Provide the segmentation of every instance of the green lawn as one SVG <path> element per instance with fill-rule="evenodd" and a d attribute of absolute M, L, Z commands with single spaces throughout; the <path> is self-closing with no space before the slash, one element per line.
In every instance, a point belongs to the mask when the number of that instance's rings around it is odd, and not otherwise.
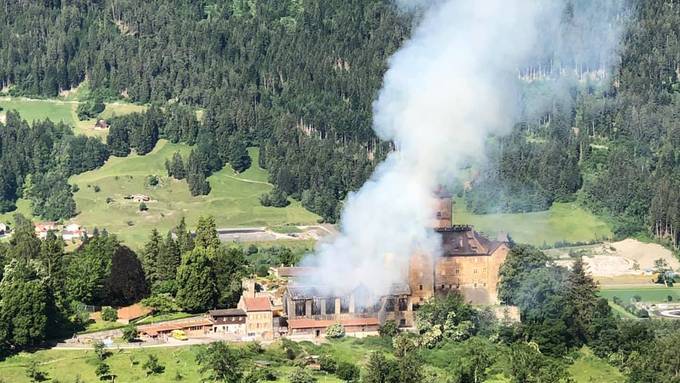
<path fill-rule="evenodd" d="M 613 287 L 601 286 L 600 291 L 600 295 L 611 300 L 615 296 L 619 298 L 624 302 L 629 302 L 634 296 L 639 295 L 642 301 L 655 303 L 666 302 L 669 295 L 673 297 L 674 302 L 680 301 L 680 287 L 666 287 L 662 285 L 651 285 L 648 287 Z"/>
<path fill-rule="evenodd" d="M 257 165 L 259 151 L 255 148 L 248 149 L 254 164 L 246 171 L 238 175 L 228 166 L 208 178 L 212 189 L 207 196 L 191 197 L 186 180 L 179 181 L 166 176 L 165 161 L 178 151 L 186 156 L 190 150 L 189 145 L 173 144 L 162 139 L 152 152 L 144 156 L 132 155 L 122 158 L 112 157 L 101 168 L 71 177 L 69 183 L 78 185 L 79 189 L 75 196 L 79 214 L 73 219 L 89 229 L 94 227 L 105 228 L 133 247 L 138 248 L 146 241 L 152 227 L 164 232 L 176 225 L 181 217 L 185 217 L 189 226 L 195 226 L 199 216 L 214 215 L 218 227 L 245 226 L 268 226 L 288 224 L 308 224 L 316 222 L 318 216 L 307 211 L 294 201 L 287 208 L 262 207 L 259 202 L 259 196 L 273 187 L 266 182 L 267 173 Z M 154 200 L 147 203 L 148 211 L 140 213 L 139 204 L 122 198 L 130 194 L 147 194 Z M 155 187 L 147 186 L 145 181 L 148 175 L 158 175 L 162 181 Z M 95 193 L 95 186 L 101 189 Z M 106 203 L 108 197 L 113 201 Z"/>
<path fill-rule="evenodd" d="M 546 244 L 551 245 L 562 240 L 573 243 L 611 238 L 613 234 L 607 223 L 573 203 L 556 203 L 547 211 L 527 213 L 478 215 L 470 213 L 466 208 L 465 203 L 462 199 L 458 199 L 454 206 L 454 224 L 473 224 L 477 230 L 493 236 L 500 232 L 508 232 L 515 242 L 527 243 L 539 246 Z"/>

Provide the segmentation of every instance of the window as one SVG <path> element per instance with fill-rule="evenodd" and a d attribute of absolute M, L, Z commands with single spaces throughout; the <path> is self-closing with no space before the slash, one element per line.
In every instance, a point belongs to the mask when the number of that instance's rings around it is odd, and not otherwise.
<path fill-rule="evenodd" d="M 439 210 L 436 214 L 437 219 L 440 219 L 442 216 L 442 214 Z"/>
<path fill-rule="evenodd" d="M 445 284 L 441 284 L 441 288 L 442 290 L 445 289 Z"/>
<path fill-rule="evenodd" d="M 341 297 L 340 312 L 343 313 L 348 313 L 350 308 L 350 301 L 349 297 L 343 297 L 342 299 Z"/>
<path fill-rule="evenodd" d="M 312 300 L 312 305 L 311 312 L 312 310 L 312 315 L 321 315 L 321 303 L 319 299 L 318 298 Z"/>
<path fill-rule="evenodd" d="M 306 308 L 305 301 L 295 301 L 295 314 L 297 317 L 306 316 Z"/>
<path fill-rule="evenodd" d="M 326 302 L 325 310 L 325 314 L 330 315 L 335 314 L 335 299 L 327 299 Z"/>
<path fill-rule="evenodd" d="M 390 312 L 396 311 L 395 310 L 395 298 L 386 298 L 385 305 L 385 311 Z"/>
<path fill-rule="evenodd" d="M 406 320 L 404 319 L 400 319 L 399 326 L 400 327 L 405 327 L 406 325 Z"/>
<path fill-rule="evenodd" d="M 419 285 L 419 290 L 423 291 L 421 290 L 423 290 L 423 285 Z"/>
<path fill-rule="evenodd" d="M 456 269 L 456 274 L 460 274 L 460 269 Z"/>
<path fill-rule="evenodd" d="M 399 310 L 400 311 L 407 311 L 408 309 L 408 298 L 399 298 L 398 302 Z"/>

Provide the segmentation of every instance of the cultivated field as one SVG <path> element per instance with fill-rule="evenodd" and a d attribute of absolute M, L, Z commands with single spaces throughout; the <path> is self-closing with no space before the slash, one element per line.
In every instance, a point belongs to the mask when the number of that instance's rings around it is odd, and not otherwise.
<path fill-rule="evenodd" d="M 508 232 L 515 242 L 528 243 L 538 246 L 551 245 L 557 242 L 585 242 L 609 238 L 613 235 L 607 223 L 589 212 L 579 207 L 574 203 L 555 203 L 548 211 L 526 213 L 477 215 L 467 211 L 464 200 L 458 199 L 454 207 L 454 223 L 461 224 L 473 224 L 477 230 L 493 236 L 500 232 Z"/>
<path fill-rule="evenodd" d="M 176 225 L 181 217 L 185 217 L 189 226 L 195 226 L 199 216 L 214 215 L 218 227 L 253 227 L 289 224 L 314 224 L 319 217 L 303 208 L 296 202 L 285 208 L 264 207 L 259 204 L 259 196 L 273 187 L 267 181 L 267 173 L 257 165 L 259 153 L 256 148 L 248 149 L 254 164 L 246 171 L 238 175 L 228 166 L 208 178 L 212 189 L 209 195 L 192 197 L 185 180 L 179 181 L 166 176 L 165 161 L 178 151 L 186 156 L 190 150 L 189 145 L 173 144 L 161 139 L 152 152 L 144 156 L 132 155 L 122 158 L 112 157 L 101 168 L 71 177 L 69 183 L 78 185 L 79 191 L 74 194 L 79 213 L 73 220 L 90 229 L 96 226 L 117 234 L 126 243 L 137 248 L 146 241 L 152 227 L 164 232 Z M 139 211 L 140 204 L 123 198 L 131 194 L 146 194 L 152 199 L 146 203 L 149 211 L 143 212 Z M 149 186 L 146 178 L 151 175 L 159 176 L 161 182 L 156 186 Z"/>

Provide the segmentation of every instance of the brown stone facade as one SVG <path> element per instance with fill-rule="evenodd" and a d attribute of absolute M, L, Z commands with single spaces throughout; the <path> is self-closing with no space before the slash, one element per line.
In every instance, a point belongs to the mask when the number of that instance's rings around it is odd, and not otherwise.
<path fill-rule="evenodd" d="M 434 228 L 442 237 L 442 252 L 440 256 L 424 254 L 415 254 L 410 258 L 409 273 L 409 282 L 413 295 L 413 300 L 416 304 L 424 301 L 436 294 L 444 294 L 454 291 L 460 291 L 467 300 L 475 304 L 498 304 L 497 293 L 498 275 L 500 268 L 507 256 L 509 249 L 507 242 L 503 240 L 490 240 L 474 230 L 473 226 L 463 225 L 452 225 L 452 203 L 451 196 L 441 193 L 437 199 L 436 205 L 437 209 L 436 214 L 437 218 L 434 222 Z"/>

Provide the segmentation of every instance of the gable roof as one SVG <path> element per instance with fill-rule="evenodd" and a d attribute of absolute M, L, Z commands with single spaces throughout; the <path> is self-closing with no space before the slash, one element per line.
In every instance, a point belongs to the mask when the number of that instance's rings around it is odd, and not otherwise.
<path fill-rule="evenodd" d="M 253 297 L 255 298 L 244 297 L 244 304 L 246 311 L 252 312 L 253 311 L 272 311 L 271 303 L 268 297 Z"/>
<path fill-rule="evenodd" d="M 471 226 L 463 225 L 457 225 L 450 228 L 436 230 L 442 235 L 442 247 L 444 256 L 460 256 L 491 255 L 503 242 L 490 240 L 474 230 Z"/>
<path fill-rule="evenodd" d="M 246 312 L 240 309 L 218 309 L 216 310 L 209 310 L 209 315 L 213 317 L 227 317 L 242 316 L 246 316 Z"/>

